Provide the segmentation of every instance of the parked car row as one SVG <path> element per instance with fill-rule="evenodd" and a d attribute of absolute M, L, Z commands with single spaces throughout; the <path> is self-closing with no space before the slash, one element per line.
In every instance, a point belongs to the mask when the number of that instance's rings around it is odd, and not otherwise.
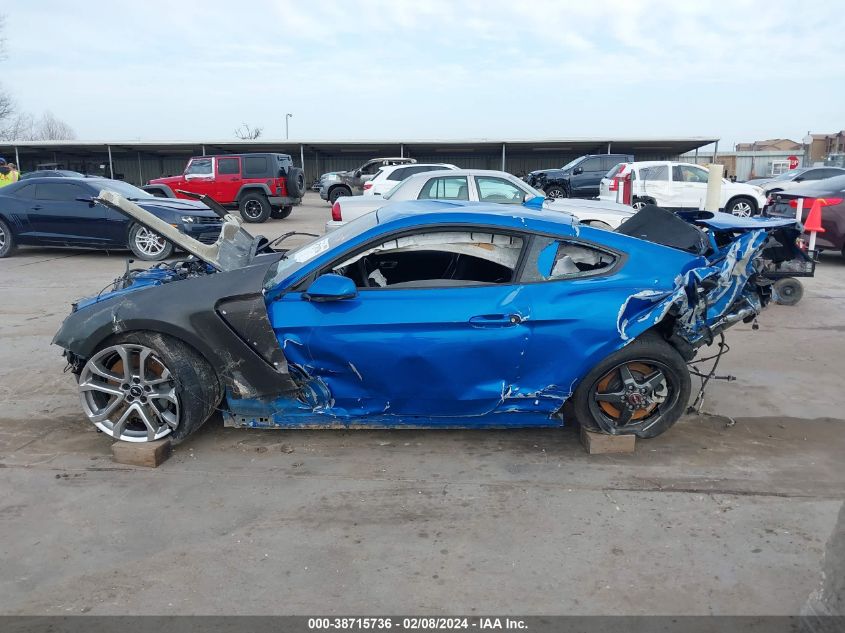
<path fill-rule="evenodd" d="M 630 175 L 632 187 L 632 206 L 637 209 L 651 203 L 670 210 L 693 209 L 702 208 L 705 201 L 709 171 L 700 165 L 667 161 L 642 161 L 620 163 L 610 170 L 600 182 L 599 199 L 616 202 L 617 194 L 614 185 L 614 177 Z M 744 183 L 736 183 L 724 178 L 721 186 L 720 209 L 737 216 L 757 215 L 766 203 L 766 196 L 761 188 Z"/>
<path fill-rule="evenodd" d="M 410 176 L 381 196 L 341 197 L 332 206 L 331 219 L 326 225 L 326 230 L 331 231 L 359 217 L 389 204 L 411 200 L 445 200 L 520 205 L 533 199 L 538 201 L 544 210 L 572 215 L 583 223 L 604 228 L 617 228 L 635 212 L 631 207 L 611 202 L 587 200 L 573 200 L 565 198 L 547 199 L 544 194 L 507 172 L 488 170 L 464 170 L 452 168 L 427 171 Z"/>

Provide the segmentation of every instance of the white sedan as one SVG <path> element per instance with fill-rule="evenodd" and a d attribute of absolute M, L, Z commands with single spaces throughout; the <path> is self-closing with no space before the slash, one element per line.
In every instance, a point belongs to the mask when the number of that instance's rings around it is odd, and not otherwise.
<path fill-rule="evenodd" d="M 332 205 L 331 219 L 326 225 L 326 230 L 330 231 L 350 221 L 393 202 L 428 199 L 461 200 L 521 205 L 527 200 L 544 195 L 513 175 L 501 171 L 468 169 L 452 170 L 431 171 L 411 176 L 382 196 L 341 197 Z M 636 211 L 630 207 L 613 202 L 577 199 L 558 198 L 545 200 L 543 209 L 571 214 L 583 223 L 604 228 L 616 229 Z"/>

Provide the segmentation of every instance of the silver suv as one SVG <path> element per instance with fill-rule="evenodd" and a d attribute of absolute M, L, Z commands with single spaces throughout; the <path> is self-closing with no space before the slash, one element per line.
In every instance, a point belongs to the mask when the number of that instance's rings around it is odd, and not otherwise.
<path fill-rule="evenodd" d="M 328 200 L 332 205 L 340 196 L 362 195 L 364 183 L 373 178 L 376 173 L 384 166 L 410 164 L 416 163 L 416 159 L 399 157 L 391 158 L 376 158 L 368 161 L 354 170 L 342 172 L 332 172 L 322 175 L 320 181 L 320 195 L 323 200 Z"/>

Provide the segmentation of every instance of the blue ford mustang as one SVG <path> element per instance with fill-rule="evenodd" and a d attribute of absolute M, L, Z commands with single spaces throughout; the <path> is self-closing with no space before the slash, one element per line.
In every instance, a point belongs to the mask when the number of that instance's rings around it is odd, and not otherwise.
<path fill-rule="evenodd" d="M 646 207 L 615 232 L 581 225 L 570 216 L 527 207 L 516 209 L 481 203 L 431 201 L 391 204 L 292 251 L 277 251 L 262 238 L 253 238 L 230 215 L 216 247 L 176 241 L 195 256 L 182 262 L 129 272 L 111 292 L 77 303 L 55 337 L 78 379 L 84 415 L 102 431 L 123 441 L 182 440 L 219 408 L 227 425 L 243 427 L 483 427 L 558 426 L 569 420 L 609 433 L 654 437 L 676 422 L 691 397 L 687 361 L 731 324 L 753 319 L 768 301 L 771 281 L 784 261 L 807 262 L 795 243 L 800 231 L 794 222 L 704 214 L 687 222 L 657 207 Z M 104 193 L 98 201 L 166 232 L 135 205 Z"/>
<path fill-rule="evenodd" d="M 190 200 L 158 198 L 125 182 L 101 178 L 44 176 L 35 175 L 17 183 L 0 188 L 0 258 L 12 255 L 18 245 L 88 248 L 107 250 L 130 249 L 136 258 L 146 260 L 160 260 L 172 255 L 173 246 L 148 228 L 105 206 L 93 203 L 92 199 L 105 187 L 137 202 L 156 216 L 203 242 L 214 242 L 218 237 L 222 224 L 221 219 L 204 204 Z"/>

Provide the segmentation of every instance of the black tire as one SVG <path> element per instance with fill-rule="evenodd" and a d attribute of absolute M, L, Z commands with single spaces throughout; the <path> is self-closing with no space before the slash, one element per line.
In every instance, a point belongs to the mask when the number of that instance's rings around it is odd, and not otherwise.
<path fill-rule="evenodd" d="M 0 219 L 0 258 L 8 257 L 14 253 L 16 247 L 15 243 L 14 236 L 8 224 L 4 220 Z"/>
<path fill-rule="evenodd" d="M 286 186 L 289 197 L 301 198 L 304 194 L 306 190 L 306 185 L 304 172 L 301 168 L 291 167 L 288 171 L 286 178 Z"/>
<path fill-rule="evenodd" d="M 338 198 L 351 195 L 351 191 L 345 187 L 336 187 L 331 189 L 329 193 L 329 201 L 332 205 L 336 202 Z"/>
<path fill-rule="evenodd" d="M 743 196 L 741 196 L 730 200 L 725 208 L 725 212 L 741 217 L 752 217 L 758 214 L 757 202 L 751 198 Z"/>
<path fill-rule="evenodd" d="M 552 185 L 543 190 L 547 198 L 565 198 L 567 197 L 565 189 L 559 185 Z"/>
<path fill-rule="evenodd" d="M 639 210 L 643 207 L 650 204 L 656 204 L 654 200 L 649 198 L 639 197 L 634 197 L 632 201 L 632 206 L 635 210 Z"/>
<path fill-rule="evenodd" d="M 284 206 L 271 209 L 271 218 L 276 219 L 283 219 L 287 218 L 291 214 L 293 207 L 291 206 Z"/>
<path fill-rule="evenodd" d="M 776 303 L 789 306 L 797 304 L 803 298 L 803 286 L 799 280 L 794 278 L 783 278 L 776 281 L 773 285 L 773 297 Z"/>
<path fill-rule="evenodd" d="M 245 222 L 250 223 L 263 223 L 270 217 L 271 211 L 271 206 L 266 196 L 260 192 L 248 192 L 241 196 L 239 200 L 239 206 L 240 214 Z"/>
<path fill-rule="evenodd" d="M 125 343 L 143 345 L 152 349 L 162 360 L 174 379 L 180 410 L 179 425 L 167 436 L 175 443 L 179 443 L 200 428 L 216 409 L 224 394 L 223 388 L 216 373 L 210 364 L 194 349 L 180 340 L 157 332 L 140 331 L 110 339 L 108 344 Z"/>
<path fill-rule="evenodd" d="M 657 334 L 646 333 L 597 364 L 578 385 L 573 396 L 573 407 L 576 418 L 583 427 L 613 435 L 632 434 L 640 438 L 653 438 L 668 430 L 680 417 L 689 403 L 691 383 L 688 367 L 678 352 Z M 627 368 L 633 382 L 625 384 L 621 367 Z M 609 396 L 618 396 L 619 409 L 614 406 Z M 595 396 L 600 393 L 607 397 L 600 402 Z M 663 397 L 663 402 L 653 401 L 656 390 L 658 398 Z M 657 384 L 657 389 L 647 385 L 650 380 Z M 630 416 L 628 424 L 623 422 L 625 415 Z M 646 390 L 644 394 L 636 385 Z"/>
<path fill-rule="evenodd" d="M 133 224 L 130 229 L 128 235 L 128 247 L 136 258 L 146 261 L 161 261 L 172 255 L 174 248 L 172 244 L 159 236 L 149 229 L 139 224 Z M 161 245 L 157 248 L 155 244 Z"/>

